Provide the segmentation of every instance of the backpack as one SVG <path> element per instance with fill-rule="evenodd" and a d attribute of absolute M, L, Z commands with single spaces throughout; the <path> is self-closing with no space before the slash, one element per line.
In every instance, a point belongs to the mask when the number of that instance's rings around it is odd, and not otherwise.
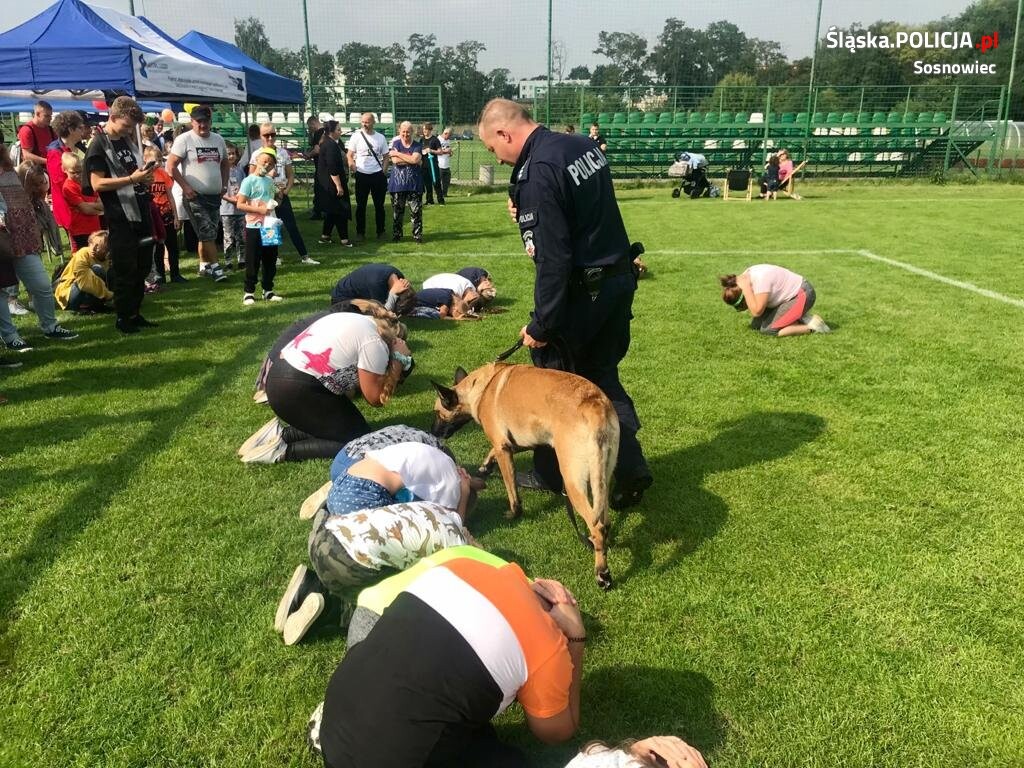
<path fill-rule="evenodd" d="M 9 157 L 15 169 L 22 162 L 23 149 L 20 140 L 17 136 L 10 146 Z M 45 146 L 41 152 L 36 142 L 36 133 L 32 129 L 33 144 L 32 153 L 43 156 L 45 155 Z M 52 128 L 48 126 L 52 140 L 56 140 L 56 135 Z M 18 132 L 21 128 L 31 125 L 27 123 L 19 127 Z"/>

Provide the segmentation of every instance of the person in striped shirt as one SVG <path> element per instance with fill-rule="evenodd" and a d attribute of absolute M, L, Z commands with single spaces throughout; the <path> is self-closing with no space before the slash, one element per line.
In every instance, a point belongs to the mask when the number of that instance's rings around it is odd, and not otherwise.
<path fill-rule="evenodd" d="M 517 700 L 534 735 L 548 744 L 568 740 L 577 730 L 580 713 L 580 682 L 586 631 L 574 596 L 556 580 L 529 580 L 520 567 L 466 547 L 455 547 L 434 563 L 423 563 L 414 578 L 398 573 L 402 585 L 362 641 L 352 645 L 329 681 L 319 728 L 319 739 L 326 767 L 373 765 L 377 768 L 406 768 L 410 766 L 525 766 L 525 757 L 516 749 L 499 742 L 489 721 Z"/>

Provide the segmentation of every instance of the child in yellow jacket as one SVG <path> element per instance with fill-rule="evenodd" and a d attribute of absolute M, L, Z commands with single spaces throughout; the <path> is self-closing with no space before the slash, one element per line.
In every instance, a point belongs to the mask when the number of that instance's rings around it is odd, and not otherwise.
<path fill-rule="evenodd" d="M 56 301 L 62 309 L 78 312 L 97 312 L 108 311 L 106 302 L 113 299 L 114 294 L 107 286 L 105 279 L 108 266 L 109 239 L 107 230 L 101 230 L 90 234 L 87 247 L 75 251 L 59 277 L 54 290 Z"/>

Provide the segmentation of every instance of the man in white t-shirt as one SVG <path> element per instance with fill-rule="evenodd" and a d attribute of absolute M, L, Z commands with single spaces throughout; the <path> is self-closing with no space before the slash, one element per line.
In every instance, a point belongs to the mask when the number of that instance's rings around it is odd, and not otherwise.
<path fill-rule="evenodd" d="M 166 170 L 181 188 L 189 217 L 198 238 L 199 274 L 208 276 L 218 282 L 227 278 L 218 262 L 216 242 L 220 220 L 221 196 L 227 192 L 230 167 L 224 140 L 220 135 L 211 131 L 212 113 L 210 107 L 200 105 L 191 110 L 192 129 L 178 136 L 172 145 L 166 164 Z"/>
<path fill-rule="evenodd" d="M 255 157 L 265 149 L 273 149 L 276 159 L 274 182 L 277 189 L 277 198 L 278 204 L 275 210 L 275 215 L 280 218 L 299 255 L 301 264 L 318 265 L 319 262 L 310 258 L 296 220 L 289 196 L 290 191 L 294 184 L 294 170 L 291 157 L 286 148 L 276 146 L 276 128 L 271 122 L 265 122 L 259 126 L 259 140 L 262 145 L 252 151 L 247 171 L 251 174 L 255 172 Z"/>
<path fill-rule="evenodd" d="M 451 178 L 451 170 L 452 148 L 451 136 L 452 130 L 450 127 L 445 127 L 439 137 L 440 149 L 434 153 L 437 161 L 443 197 L 447 200 Z"/>
<path fill-rule="evenodd" d="M 375 117 L 373 113 L 367 112 L 361 115 L 361 129 L 352 135 L 348 143 L 348 160 L 349 166 L 355 177 L 356 201 L 356 234 L 358 239 L 366 239 L 366 210 L 368 197 L 372 197 L 374 207 L 376 236 L 378 240 L 383 237 L 385 229 L 385 211 L 384 206 L 387 189 L 386 171 L 389 163 L 387 141 L 381 133 L 375 131 Z"/>

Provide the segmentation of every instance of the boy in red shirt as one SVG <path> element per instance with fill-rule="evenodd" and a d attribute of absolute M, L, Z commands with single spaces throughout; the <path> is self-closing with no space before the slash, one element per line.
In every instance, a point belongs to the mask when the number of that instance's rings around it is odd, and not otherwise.
<path fill-rule="evenodd" d="M 174 181 L 164 168 L 164 159 L 159 147 L 151 146 L 144 151 L 144 159 L 146 163 L 155 162 L 150 192 L 154 203 L 159 210 L 161 219 L 166 231 L 164 242 L 170 273 L 169 282 L 182 283 L 188 280 L 180 273 L 179 260 L 178 233 L 180 226 L 174 202 L 171 197 L 171 191 Z M 168 281 L 165 271 L 164 254 L 158 246 L 155 262 L 158 283 L 164 283 Z"/>
<path fill-rule="evenodd" d="M 88 246 L 89 235 L 102 229 L 99 216 L 103 213 L 103 206 L 96 195 L 87 195 L 83 193 L 80 182 L 82 170 L 81 160 L 71 151 L 61 157 L 61 167 L 67 177 L 60 192 L 63 196 L 70 213 L 70 220 L 68 231 L 75 251 Z"/>

